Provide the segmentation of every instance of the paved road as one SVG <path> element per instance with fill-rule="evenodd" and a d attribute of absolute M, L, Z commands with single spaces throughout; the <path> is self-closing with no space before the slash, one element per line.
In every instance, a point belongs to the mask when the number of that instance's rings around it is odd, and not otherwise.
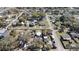
<path fill-rule="evenodd" d="M 59 38 L 57 37 L 56 30 L 54 30 L 54 24 L 52 27 L 52 25 L 49 18 L 47 14 L 46 13 L 46 18 L 48 22 L 50 27 L 51 27 L 53 31 L 53 35 L 52 35 L 56 43 L 55 44 L 57 48 L 57 51 L 65 51 L 65 50 L 62 45 Z"/>
<path fill-rule="evenodd" d="M 56 34 L 56 30 L 53 30 L 53 37 L 56 43 L 55 44 L 57 48 L 57 51 L 65 51 L 65 50 L 62 45 L 59 39 Z"/>

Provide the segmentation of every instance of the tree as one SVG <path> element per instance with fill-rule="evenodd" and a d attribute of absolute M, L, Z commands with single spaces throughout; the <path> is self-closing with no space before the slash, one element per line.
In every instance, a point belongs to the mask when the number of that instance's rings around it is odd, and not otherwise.
<path fill-rule="evenodd" d="M 61 16 L 60 19 L 61 22 L 64 22 L 65 17 L 63 16 Z"/>
<path fill-rule="evenodd" d="M 25 22 L 25 20 L 22 16 L 20 17 L 19 18 L 19 22 Z"/>
<path fill-rule="evenodd" d="M 10 33 L 11 36 L 15 37 L 16 35 L 16 31 L 14 30 L 13 29 Z"/>
<path fill-rule="evenodd" d="M 32 13 L 32 15 L 33 18 L 38 18 L 39 16 L 40 15 L 36 12 Z"/>
<path fill-rule="evenodd" d="M 40 18 L 40 19 L 37 20 L 41 20 L 42 17 L 43 18 L 45 15 L 46 14 L 41 12 L 37 13 L 39 12 L 34 12 L 33 14 L 32 12 L 32 17 L 35 18 Z"/>

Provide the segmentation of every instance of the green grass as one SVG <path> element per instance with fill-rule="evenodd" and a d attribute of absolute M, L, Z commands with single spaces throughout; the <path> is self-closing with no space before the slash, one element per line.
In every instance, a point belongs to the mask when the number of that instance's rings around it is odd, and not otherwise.
<path fill-rule="evenodd" d="M 60 33 L 58 32 L 57 31 L 57 35 L 62 35 L 66 33 L 64 32 Z"/>

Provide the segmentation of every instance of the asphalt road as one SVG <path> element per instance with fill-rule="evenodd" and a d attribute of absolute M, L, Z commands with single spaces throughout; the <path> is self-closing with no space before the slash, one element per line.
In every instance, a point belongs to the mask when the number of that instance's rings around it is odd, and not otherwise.
<path fill-rule="evenodd" d="M 54 30 L 54 24 L 52 25 L 49 18 L 47 14 L 46 13 L 46 18 L 48 22 L 50 27 L 51 27 L 53 31 L 52 30 L 53 35 L 52 36 L 54 39 L 56 43 L 55 44 L 57 48 L 56 52 L 57 51 L 65 51 L 65 50 L 62 45 L 59 38 L 57 37 L 56 30 Z"/>
<path fill-rule="evenodd" d="M 65 51 L 65 50 L 62 45 L 59 38 L 58 38 L 56 34 L 56 30 L 53 30 L 53 37 L 56 43 L 55 44 L 57 48 L 57 51 Z"/>

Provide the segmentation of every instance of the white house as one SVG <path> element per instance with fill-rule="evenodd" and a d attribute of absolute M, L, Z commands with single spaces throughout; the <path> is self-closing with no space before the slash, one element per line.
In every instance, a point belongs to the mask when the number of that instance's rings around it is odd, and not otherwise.
<path fill-rule="evenodd" d="M 0 29 L 0 36 L 6 36 L 6 33 L 7 29 Z"/>

